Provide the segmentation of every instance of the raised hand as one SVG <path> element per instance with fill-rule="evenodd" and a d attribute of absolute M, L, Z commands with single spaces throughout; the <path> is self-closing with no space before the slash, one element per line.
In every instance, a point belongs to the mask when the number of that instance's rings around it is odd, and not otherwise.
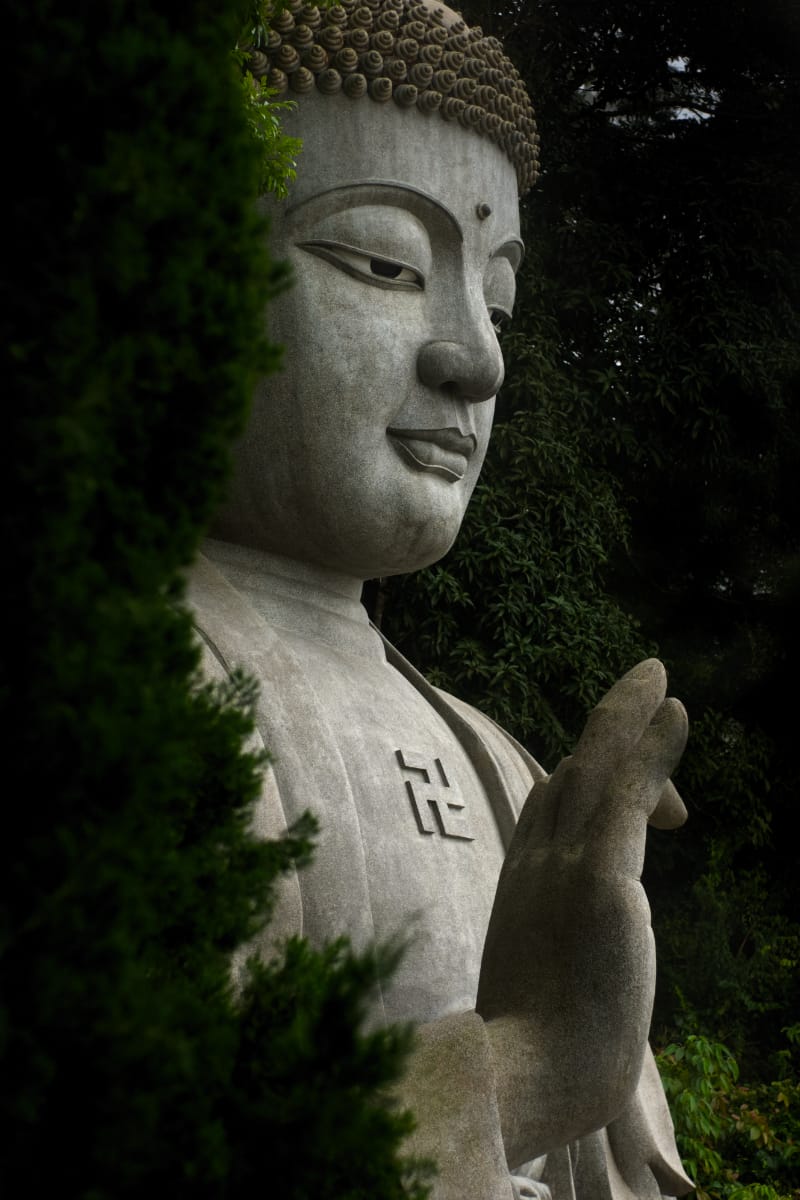
<path fill-rule="evenodd" d="M 477 1008 L 488 1024 L 506 1152 L 512 1166 L 602 1126 L 618 1115 L 638 1085 L 654 994 L 655 966 L 649 907 L 640 882 L 648 821 L 667 829 L 681 823 L 686 812 L 669 779 L 685 747 L 687 718 L 681 702 L 666 698 L 666 673 L 658 660 L 646 660 L 621 679 L 593 711 L 573 755 L 563 760 L 551 777 L 535 786 L 525 805 L 501 873 L 484 950 Z"/>

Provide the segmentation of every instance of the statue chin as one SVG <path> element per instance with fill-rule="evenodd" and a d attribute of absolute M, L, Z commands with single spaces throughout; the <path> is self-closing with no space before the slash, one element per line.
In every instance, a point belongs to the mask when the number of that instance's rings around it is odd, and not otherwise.
<path fill-rule="evenodd" d="M 214 538 L 326 569 L 362 582 L 367 579 L 407 573 L 430 565 L 445 556 L 457 537 L 472 488 L 466 481 L 448 482 L 435 475 L 425 475 L 399 461 L 388 461 L 393 470 L 384 474 L 382 487 L 364 471 L 330 481 L 326 504 L 322 487 L 300 491 L 289 510 L 271 487 L 262 489 L 261 503 L 243 507 L 234 495 L 219 513 L 210 532 Z M 284 497 L 290 493 L 287 480 Z"/>
<path fill-rule="evenodd" d="M 309 547 L 297 555 L 289 544 L 280 543 L 273 545 L 273 551 L 287 557 L 296 557 L 301 561 L 332 569 L 362 582 L 368 579 L 409 573 L 431 565 L 445 556 L 456 539 L 458 528 L 439 520 L 428 520 L 424 525 L 414 528 L 407 526 L 395 531 L 393 536 L 384 527 L 363 531 L 362 538 L 345 546 Z"/>

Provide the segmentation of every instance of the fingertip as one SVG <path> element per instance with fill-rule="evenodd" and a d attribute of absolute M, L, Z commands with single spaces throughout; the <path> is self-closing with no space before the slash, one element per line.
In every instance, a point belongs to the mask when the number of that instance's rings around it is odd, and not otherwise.
<path fill-rule="evenodd" d="M 676 710 L 680 713 L 681 719 L 686 729 L 687 734 L 688 736 L 689 722 L 688 712 L 682 702 L 676 697 L 668 697 L 670 703 L 675 706 Z"/>
<path fill-rule="evenodd" d="M 639 663 L 635 666 L 622 677 L 622 680 L 662 680 L 666 686 L 666 671 L 661 661 L 656 658 L 649 658 Z"/>
<path fill-rule="evenodd" d="M 670 779 L 665 786 L 654 810 L 649 819 L 648 824 L 660 830 L 670 830 L 678 828 L 687 820 L 688 812 L 678 792 Z"/>
<path fill-rule="evenodd" d="M 674 741 L 679 744 L 681 754 L 685 746 L 688 735 L 689 722 L 687 712 L 681 701 L 674 697 L 667 697 L 662 703 L 652 720 L 651 725 L 661 725 L 670 724 L 674 733 Z"/>

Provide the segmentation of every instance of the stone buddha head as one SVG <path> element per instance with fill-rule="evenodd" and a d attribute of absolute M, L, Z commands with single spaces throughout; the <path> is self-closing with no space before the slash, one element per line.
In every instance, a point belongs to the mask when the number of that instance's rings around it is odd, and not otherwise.
<path fill-rule="evenodd" d="M 268 46 L 253 55 L 253 69 L 298 103 L 284 122 L 286 132 L 303 139 L 297 178 L 285 203 L 264 199 L 270 217 L 272 253 L 291 264 L 294 285 L 268 310 L 270 338 L 285 345 L 284 370 L 258 385 L 247 431 L 236 448 L 231 492 L 214 531 L 218 537 L 362 579 L 416 570 L 445 555 L 456 536 L 486 452 L 503 365 L 497 329 L 511 314 L 521 249 L 517 195 L 535 179 L 537 141 L 530 103 L 498 42 L 470 29 L 452 10 L 404 0 L 348 1 L 324 11 L 295 0 L 276 20 Z"/>

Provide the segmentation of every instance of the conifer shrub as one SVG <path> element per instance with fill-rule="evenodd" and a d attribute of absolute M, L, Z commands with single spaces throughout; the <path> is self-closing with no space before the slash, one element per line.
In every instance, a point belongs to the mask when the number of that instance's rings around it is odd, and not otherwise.
<path fill-rule="evenodd" d="M 179 581 L 224 482 L 231 438 L 242 428 L 252 377 L 277 365 L 277 352 L 264 338 L 263 305 L 282 283 L 282 271 L 270 262 L 254 201 L 262 176 L 231 55 L 245 13 L 229 0 L 162 5 L 143 0 L 105 0 L 77 6 L 46 0 L 5 7 L 15 131 L 28 159 L 8 186 L 11 244 L 3 285 L 3 351 L 9 426 L 2 507 L 8 612 L 0 689 L 6 803 L 1 855 L 0 1193 L 106 1200 L 158 1193 L 175 1197 L 298 1196 L 394 1196 L 422 1194 L 405 1176 L 398 1145 L 410 1122 L 377 1097 L 399 1070 L 408 1032 L 360 1033 L 370 986 L 387 961 L 376 952 L 357 959 L 342 945 L 317 953 L 298 942 L 272 967 L 253 968 L 238 997 L 230 986 L 230 954 L 269 917 L 269 880 L 308 856 L 313 822 L 301 823 L 282 844 L 256 843 L 247 829 L 263 763 L 242 749 L 251 727 L 252 688 L 237 675 L 223 688 L 204 687 Z"/>

